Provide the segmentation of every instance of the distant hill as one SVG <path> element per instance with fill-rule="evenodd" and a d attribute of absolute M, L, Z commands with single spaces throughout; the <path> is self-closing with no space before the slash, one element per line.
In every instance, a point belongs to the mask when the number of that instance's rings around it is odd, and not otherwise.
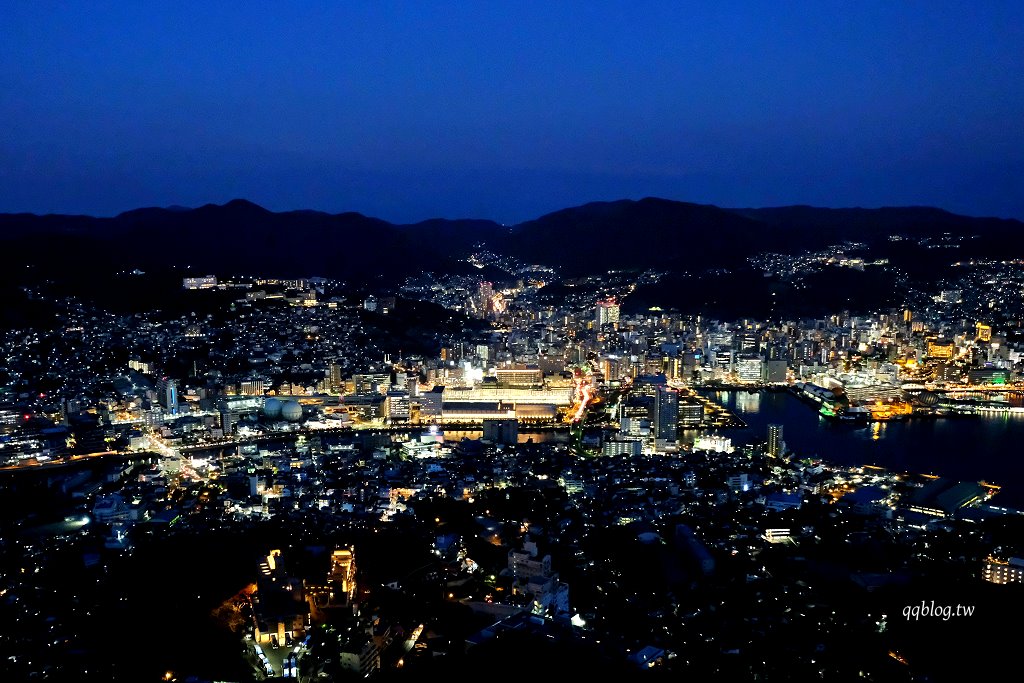
<path fill-rule="evenodd" d="M 968 217 L 931 207 L 885 207 L 873 209 L 855 208 L 832 209 L 807 206 L 789 206 L 785 207 L 752 209 L 729 209 L 734 213 L 785 230 L 789 234 L 808 239 L 815 235 L 822 235 L 833 241 L 847 239 L 870 242 L 890 239 L 891 235 L 922 238 L 939 236 L 945 232 L 983 235 L 989 238 L 1021 239 L 1020 231 L 1024 225 L 1020 221 L 1009 219 Z"/>
<path fill-rule="evenodd" d="M 63 215 L 0 214 L 0 244 L 12 260 L 2 279 L 10 283 L 30 277 L 81 276 L 100 270 L 180 266 L 196 272 L 230 273 L 264 273 L 285 276 L 321 275 L 370 284 L 394 282 L 422 270 L 465 270 L 456 264 L 480 241 L 492 251 L 559 268 L 567 274 L 597 273 L 616 268 L 651 268 L 696 271 L 741 265 L 748 256 L 766 251 L 798 252 L 846 240 L 868 243 L 876 253 L 924 271 L 947 263 L 953 258 L 996 256 L 1024 257 L 1024 223 L 1014 220 L 966 217 L 927 207 L 864 209 L 827 209 L 803 206 L 754 209 L 733 209 L 654 198 L 593 203 L 565 209 L 510 227 L 486 220 L 433 219 L 410 225 L 397 225 L 356 213 L 331 214 L 307 210 L 274 213 L 246 200 L 236 199 L 222 205 L 136 209 L 111 218 Z M 928 249 L 920 241 L 945 241 L 956 249 Z M 914 238 L 900 242 L 889 240 L 892 235 Z"/>
<path fill-rule="evenodd" d="M 344 279 L 373 281 L 398 264 L 419 264 L 427 252 L 417 236 L 411 231 L 356 213 L 331 214 L 308 211 L 274 213 L 245 200 L 234 200 L 223 205 L 206 205 L 192 210 L 149 208 L 129 211 L 112 218 L 22 214 L 0 215 L 0 241 L 21 265 L 28 265 L 41 274 L 86 273 L 93 269 L 144 269 L 170 265 L 187 266 L 195 272 L 230 273 L 265 273 L 286 276 L 325 275 Z M 429 255 L 442 260 L 448 256 L 440 250 Z"/>
<path fill-rule="evenodd" d="M 712 206 L 650 198 L 637 201 L 596 202 L 555 212 L 514 227 L 505 250 L 515 255 L 535 262 L 561 266 L 579 274 L 617 268 L 689 268 L 731 264 L 757 251 L 766 240 L 764 223 Z"/>

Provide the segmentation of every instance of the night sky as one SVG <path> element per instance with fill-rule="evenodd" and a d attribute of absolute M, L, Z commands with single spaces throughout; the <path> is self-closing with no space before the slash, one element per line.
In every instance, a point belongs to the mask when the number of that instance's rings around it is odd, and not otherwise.
<path fill-rule="evenodd" d="M 140 2 L 0 2 L 0 210 L 111 215 L 137 206 L 199 205 L 243 196 L 272 209 L 354 210 L 396 222 L 446 216 L 488 218 L 511 223 L 586 201 L 654 196 L 734 207 L 803 203 L 826 206 L 936 205 L 965 214 L 1024 217 L 1024 2 L 826 2 L 822 0 L 753 2 L 426 2 Z"/>

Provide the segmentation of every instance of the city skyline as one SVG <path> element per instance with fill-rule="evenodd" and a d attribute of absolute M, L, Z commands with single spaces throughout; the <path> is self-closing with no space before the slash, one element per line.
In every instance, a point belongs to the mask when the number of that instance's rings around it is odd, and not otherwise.
<path fill-rule="evenodd" d="M 14 654 L 1 665 L 15 679 L 55 670 L 85 680 L 252 680 L 270 676 L 308 681 L 349 676 L 449 675 L 475 665 L 486 675 L 506 656 L 551 675 L 587 668 L 626 676 L 653 667 L 684 675 L 728 674 L 735 680 L 845 679 L 907 680 L 939 674 L 969 646 L 971 634 L 1019 610 L 1024 570 L 1019 461 L 1009 457 L 1024 426 L 1024 299 L 1021 260 L 959 262 L 942 282 L 920 281 L 901 293 L 903 305 L 805 316 L 730 318 L 627 305 L 660 272 L 615 269 L 578 278 L 483 251 L 465 259 L 492 272 L 423 272 L 395 285 L 370 288 L 333 279 L 96 270 L 84 279 L 16 269 L 6 325 L 0 329 L 0 509 L 0 588 L 7 627 L 0 636 Z M 830 280 L 891 265 L 859 256 L 866 246 L 846 241 L 827 250 L 754 258 L 758 282 Z M 152 601 L 154 583 L 171 608 L 147 629 L 122 636 L 114 659 L 104 633 Z M 960 237 L 908 239 L 896 234 L 895 244 L 957 260 Z M 975 650 L 998 660 L 1015 633 L 1005 630 Z M 194 649 L 162 647 L 185 630 L 197 636 Z"/>
<path fill-rule="evenodd" d="M 508 677 L 757 681 L 941 681 L 963 675 L 965 661 L 998 673 L 1015 665 L 1024 580 L 1024 332 L 1024 5 L 1017 3 L 765 2 L 429 2 L 71 3 L 0 5 L 0 248 L 12 257 L 0 280 L 0 681 L 147 682 L 413 680 Z"/>

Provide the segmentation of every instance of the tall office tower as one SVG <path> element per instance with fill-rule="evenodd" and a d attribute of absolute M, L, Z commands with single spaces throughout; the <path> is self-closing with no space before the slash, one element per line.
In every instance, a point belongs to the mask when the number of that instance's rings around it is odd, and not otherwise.
<path fill-rule="evenodd" d="M 344 389 L 343 366 L 335 360 L 330 362 L 328 370 L 329 380 L 332 391 L 336 392 L 340 392 Z"/>
<path fill-rule="evenodd" d="M 777 458 L 782 456 L 784 452 L 785 446 L 783 439 L 783 425 L 779 424 L 768 424 L 768 454 Z"/>
<path fill-rule="evenodd" d="M 672 443 L 676 442 L 678 437 L 679 395 L 678 390 L 662 385 L 657 388 L 654 405 L 653 424 L 656 439 L 663 439 Z"/>
<path fill-rule="evenodd" d="M 605 300 L 598 301 L 595 310 L 595 321 L 599 327 L 608 324 L 617 324 L 619 321 L 620 307 L 614 298 Z"/>
<path fill-rule="evenodd" d="M 621 359 L 617 356 L 613 355 L 609 355 L 600 360 L 600 368 L 606 379 L 610 381 L 619 380 L 623 374 L 623 364 Z"/>
<path fill-rule="evenodd" d="M 493 309 L 493 303 L 494 293 L 492 283 L 487 281 L 481 281 L 478 287 L 477 296 L 477 310 L 481 317 L 486 317 L 492 313 Z"/>
<path fill-rule="evenodd" d="M 237 415 L 225 406 L 221 406 L 219 409 L 220 419 L 220 424 L 224 435 L 229 435 L 233 432 L 234 426 L 237 422 Z"/>
<path fill-rule="evenodd" d="M 178 401 L 177 384 L 176 380 L 170 379 L 165 377 L 158 381 L 156 386 L 157 398 L 159 404 L 170 411 L 173 415 L 178 413 Z"/>

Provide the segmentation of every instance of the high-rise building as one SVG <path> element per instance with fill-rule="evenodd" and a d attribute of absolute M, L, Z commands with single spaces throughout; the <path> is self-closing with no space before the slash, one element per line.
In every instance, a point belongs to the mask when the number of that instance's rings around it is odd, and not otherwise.
<path fill-rule="evenodd" d="M 736 363 L 736 373 L 739 380 L 745 382 L 760 382 L 762 379 L 762 370 L 763 362 L 761 358 L 757 356 L 739 358 Z"/>
<path fill-rule="evenodd" d="M 785 449 L 785 445 L 783 439 L 783 425 L 779 424 L 768 424 L 767 437 L 768 435 L 767 446 L 768 454 L 777 458 L 782 456 Z"/>
<path fill-rule="evenodd" d="M 612 299 L 598 301 L 595 310 L 595 321 L 599 327 L 608 324 L 617 324 L 619 321 L 620 307 L 614 298 Z"/>
<path fill-rule="evenodd" d="M 410 418 L 410 398 L 407 392 L 399 390 L 387 391 L 384 407 L 385 418 L 392 422 L 407 422 Z"/>
<path fill-rule="evenodd" d="M 328 370 L 329 380 L 332 391 L 337 392 L 341 392 L 344 388 L 343 367 L 338 361 L 331 361 Z"/>
<path fill-rule="evenodd" d="M 782 383 L 786 381 L 787 377 L 787 364 L 785 360 L 766 360 L 762 366 L 762 381 L 769 383 Z"/>
<path fill-rule="evenodd" d="M 177 381 L 165 377 L 158 381 L 156 386 L 157 400 L 160 405 L 168 410 L 174 415 L 178 412 L 178 402 Z"/>
<path fill-rule="evenodd" d="M 749 353 L 758 351 L 760 343 L 760 338 L 756 329 L 745 329 L 739 332 L 734 337 L 734 345 L 736 350 L 742 353 Z"/>
<path fill-rule="evenodd" d="M 131 369 L 144 374 L 149 374 L 152 370 L 152 364 L 138 359 L 130 359 L 127 366 Z"/>
<path fill-rule="evenodd" d="M 238 415 L 226 407 L 222 406 L 219 410 L 220 416 L 220 423 L 223 435 L 230 435 L 233 431 L 234 425 L 237 423 Z"/>
<path fill-rule="evenodd" d="M 403 376 L 402 373 L 398 373 L 396 380 L 401 380 L 404 376 L 404 385 L 405 389 L 410 396 L 417 396 L 419 392 L 419 375 L 416 373 L 405 373 Z M 401 382 L 396 381 L 396 386 L 401 386 Z"/>
<path fill-rule="evenodd" d="M 493 311 L 493 306 L 494 292 L 492 283 L 487 281 L 481 281 L 478 287 L 477 296 L 477 311 L 481 317 L 488 317 Z"/>
<path fill-rule="evenodd" d="M 445 387 L 439 385 L 428 391 L 420 392 L 419 399 L 421 419 L 430 420 L 440 418 L 442 414 L 443 404 L 443 398 Z"/>
<path fill-rule="evenodd" d="M 679 397 L 679 390 L 666 386 L 659 386 L 656 394 L 653 415 L 654 438 L 672 443 L 678 441 Z"/>
<path fill-rule="evenodd" d="M 976 337 L 979 341 L 988 342 L 992 340 L 992 328 L 990 325 L 980 322 L 976 323 Z"/>
<path fill-rule="evenodd" d="M 679 411 L 679 421 L 683 429 L 696 428 L 701 426 L 703 420 L 704 408 L 700 402 L 692 398 L 680 401 L 678 409 Z"/>
<path fill-rule="evenodd" d="M 353 380 L 355 393 L 385 393 L 390 389 L 392 384 L 390 373 L 371 373 L 369 374 L 357 374 L 353 375 Z"/>
<path fill-rule="evenodd" d="M 608 381 L 612 381 L 619 380 L 622 376 L 622 367 L 621 360 L 618 356 L 610 355 L 600 359 L 599 366 L 602 373 Z"/>
<path fill-rule="evenodd" d="M 955 352 L 955 347 L 953 343 L 935 340 L 937 341 L 929 341 L 927 344 L 927 355 L 932 358 L 943 358 L 948 359 L 953 357 Z"/>
<path fill-rule="evenodd" d="M 659 388 L 667 387 L 667 377 L 662 374 L 656 374 L 654 375 L 641 375 L 637 377 L 633 384 L 633 395 L 640 396 L 655 397 Z"/>

